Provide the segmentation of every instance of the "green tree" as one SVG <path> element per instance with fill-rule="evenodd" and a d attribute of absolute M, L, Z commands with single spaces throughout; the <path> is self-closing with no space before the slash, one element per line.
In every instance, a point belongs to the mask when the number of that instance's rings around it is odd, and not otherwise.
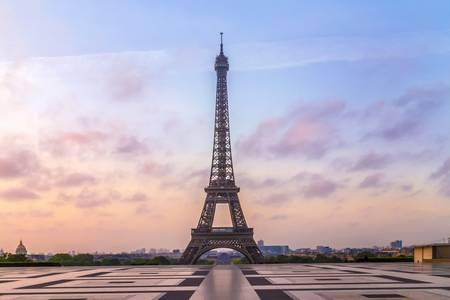
<path fill-rule="evenodd" d="M 101 261 L 101 265 L 109 266 L 120 265 L 121 265 L 121 263 L 119 259 L 117 258 L 112 258 L 106 257 L 108 258 L 103 258 Z"/>
<path fill-rule="evenodd" d="M 6 258 L 6 262 L 27 262 L 29 261 L 27 257 L 25 255 L 9 254 Z"/>
<path fill-rule="evenodd" d="M 162 256 L 157 256 L 152 259 L 152 260 L 155 264 L 160 265 L 169 265 L 170 263 L 170 262 L 166 257 Z"/>
<path fill-rule="evenodd" d="M 64 253 L 58 253 L 49 258 L 48 262 L 58 263 L 63 266 L 73 265 L 73 258 L 70 254 Z"/>
<path fill-rule="evenodd" d="M 78 254 L 74 256 L 73 255 L 72 262 L 73 260 L 73 265 L 82 266 L 90 266 L 94 265 L 94 256 L 90 254 Z"/>

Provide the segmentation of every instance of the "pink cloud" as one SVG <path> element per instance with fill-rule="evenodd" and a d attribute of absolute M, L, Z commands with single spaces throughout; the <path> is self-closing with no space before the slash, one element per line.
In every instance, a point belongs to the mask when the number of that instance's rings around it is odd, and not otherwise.
<path fill-rule="evenodd" d="M 273 206 L 279 206 L 289 202 L 292 200 L 292 196 L 287 193 L 272 193 L 258 200 L 258 202 L 264 205 Z"/>
<path fill-rule="evenodd" d="M 149 198 L 146 194 L 142 193 L 136 193 L 131 196 L 123 199 L 126 201 L 131 202 L 145 202 L 149 200 Z"/>
<path fill-rule="evenodd" d="M 280 220 L 284 220 L 290 217 L 288 216 L 290 215 L 284 214 L 275 214 L 271 216 L 270 219 L 271 220 L 277 221 Z"/>
<path fill-rule="evenodd" d="M 96 183 L 97 179 L 93 176 L 88 174 L 82 173 L 73 173 L 66 175 L 56 183 L 58 186 L 69 187 L 84 185 L 91 185 Z"/>
<path fill-rule="evenodd" d="M 317 124 L 308 124 L 299 122 L 294 127 L 289 129 L 282 137 L 277 144 L 273 145 L 270 149 L 272 153 L 278 156 L 282 156 L 294 154 L 301 154 L 310 159 L 318 159 L 324 156 L 334 145 L 333 134 L 331 129 Z"/>
<path fill-rule="evenodd" d="M 78 194 L 72 195 L 63 193 L 59 194 L 58 199 L 54 204 L 63 204 L 70 203 L 74 205 L 75 207 L 83 209 L 93 208 L 105 206 L 113 202 L 121 199 L 121 194 L 118 192 L 113 190 L 102 193 L 101 194 L 95 191 L 90 190 L 86 189 L 82 189 Z"/>
<path fill-rule="evenodd" d="M 380 173 L 376 173 L 368 176 L 363 179 L 359 185 L 360 188 L 374 188 L 383 186 L 386 184 L 384 180 L 385 178 L 384 174 Z"/>
<path fill-rule="evenodd" d="M 167 164 L 163 164 L 153 161 L 146 161 L 146 162 L 139 166 L 139 172 L 143 174 L 149 176 L 163 176 L 167 175 L 172 172 L 172 168 L 171 166 Z"/>
<path fill-rule="evenodd" d="M 133 100 L 143 94 L 148 84 L 144 69 L 139 65 L 128 63 L 130 62 L 119 61 L 110 73 L 110 75 L 106 82 L 105 88 L 107 92 L 112 98 L 113 100 L 122 101 L 128 101 Z"/>
<path fill-rule="evenodd" d="M 135 214 L 139 215 L 143 215 L 148 214 L 152 211 L 148 208 L 148 206 L 144 204 L 141 204 L 135 208 Z"/>
<path fill-rule="evenodd" d="M 301 172 L 293 177 L 291 180 L 299 185 L 299 191 L 307 198 L 326 198 L 333 194 L 341 185 L 333 181 L 326 178 L 321 174 L 305 172 Z"/>
<path fill-rule="evenodd" d="M 302 105 L 278 118 L 271 118 L 260 123 L 252 134 L 239 140 L 237 144 L 238 150 L 247 155 L 257 155 L 264 154 L 277 157 L 283 157 L 289 155 L 302 155 L 310 159 L 315 159 L 323 157 L 328 151 L 339 144 L 336 131 L 331 121 L 340 116 L 344 111 L 346 107 L 345 103 L 340 101 L 327 101 L 317 103 Z"/>
<path fill-rule="evenodd" d="M 244 174 L 239 174 L 236 176 L 240 179 L 238 179 L 239 185 L 240 185 L 246 188 L 251 188 L 255 189 L 264 188 L 270 188 L 276 186 L 276 185 L 281 183 L 281 180 L 280 180 L 276 178 L 269 177 L 262 180 L 256 180 Z"/>
<path fill-rule="evenodd" d="M 243 153 L 252 154 L 260 154 L 264 149 L 266 143 L 267 143 L 266 139 L 277 134 L 280 130 L 282 126 L 282 122 L 278 119 L 269 119 L 264 121 L 259 124 L 254 132 L 249 136 L 245 138 L 238 141 L 237 146 Z"/>
<path fill-rule="evenodd" d="M 109 135 L 104 132 L 96 130 L 82 130 L 80 131 L 69 131 L 56 133 L 55 135 L 45 138 L 41 141 L 41 145 L 43 149 L 48 151 L 54 155 L 60 156 L 65 155 L 69 152 L 75 150 L 75 151 L 84 150 L 96 150 L 109 139 Z"/>
<path fill-rule="evenodd" d="M 132 136 L 124 136 L 120 138 L 116 147 L 116 153 L 125 154 L 129 154 L 134 155 L 139 154 L 143 154 L 148 152 L 148 148 L 146 144 L 143 142 L 138 140 L 136 137 Z"/>
<path fill-rule="evenodd" d="M 107 136 L 104 132 L 98 131 L 92 130 L 94 131 L 72 132 L 64 132 L 60 134 L 57 138 L 60 142 L 67 143 L 81 145 L 89 145 L 97 143 L 103 141 L 107 138 Z"/>
<path fill-rule="evenodd" d="M 27 176 L 31 174 L 35 173 L 41 169 L 40 164 L 35 154 L 29 151 L 25 150 L 21 150 L 19 151 L 14 151 L 7 153 L 2 157 L 0 157 L 0 178 L 11 178 Z"/>
<path fill-rule="evenodd" d="M 305 197 L 309 198 L 313 198 L 318 197 L 325 198 L 329 196 L 337 190 L 338 186 L 335 182 L 326 179 L 321 176 L 315 176 L 310 179 L 310 180 L 308 184 L 304 187 L 303 192 Z"/>
<path fill-rule="evenodd" d="M 20 188 L 12 188 L 4 190 L 0 193 L 0 198 L 7 201 L 16 201 L 33 200 L 38 199 L 40 196 L 34 192 L 26 188 L 22 187 Z"/>

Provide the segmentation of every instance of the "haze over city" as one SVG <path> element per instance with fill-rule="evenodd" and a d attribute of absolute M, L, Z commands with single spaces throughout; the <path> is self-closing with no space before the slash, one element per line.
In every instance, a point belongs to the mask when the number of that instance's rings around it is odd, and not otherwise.
<path fill-rule="evenodd" d="M 190 240 L 189 229 L 196 226 L 205 198 L 204 187 L 208 185 L 212 148 L 216 79 L 213 64 L 219 49 L 219 32 L 224 32 L 224 49 L 230 61 L 228 80 L 232 146 L 236 184 L 241 187 L 240 200 L 248 222 L 255 231 L 254 236 L 271 244 L 286 244 L 294 248 L 328 245 L 336 248 L 384 245 L 399 238 L 407 245 L 435 242 L 450 235 L 450 72 L 450 3 L 446 1 L 348 1 L 340 5 L 335 1 L 285 1 L 274 6 L 228 1 L 223 3 L 172 1 L 162 3 L 137 1 L 1 1 L 0 6 L 0 153 L 0 248 L 12 251 L 23 238 L 30 252 L 105 251 L 119 252 L 140 248 L 184 248 Z M 218 224 L 227 224 L 226 210 L 219 211 Z"/>

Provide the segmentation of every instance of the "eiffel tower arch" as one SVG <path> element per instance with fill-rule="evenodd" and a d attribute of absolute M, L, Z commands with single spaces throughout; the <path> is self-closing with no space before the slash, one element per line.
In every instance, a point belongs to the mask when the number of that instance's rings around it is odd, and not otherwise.
<path fill-rule="evenodd" d="M 217 74 L 217 80 L 213 152 L 209 185 L 205 188 L 206 198 L 197 227 L 191 230 L 191 239 L 180 260 L 181 264 L 194 264 L 200 256 L 210 250 L 218 248 L 229 248 L 237 251 L 244 255 L 250 263 L 260 263 L 264 260 L 262 254 L 253 237 L 253 228 L 248 228 L 240 203 L 238 195 L 239 189 L 235 183 L 231 149 L 229 117 L 227 85 L 227 73 L 229 69 L 228 58 L 224 55 L 222 37 L 221 33 L 220 53 L 215 59 L 215 70 Z M 230 211 L 232 227 L 213 227 L 216 204 L 227 204 Z"/>

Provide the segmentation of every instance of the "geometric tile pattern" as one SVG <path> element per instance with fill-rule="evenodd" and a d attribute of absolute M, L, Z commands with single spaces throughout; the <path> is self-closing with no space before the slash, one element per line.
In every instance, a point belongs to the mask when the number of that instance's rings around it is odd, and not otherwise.
<path fill-rule="evenodd" d="M 189 299 L 209 272 L 210 267 L 172 266 L 153 266 L 137 267 L 92 267 L 30 268 L 0 268 L 0 299 L 11 299 L 20 300 L 24 299 L 39 300 L 44 299 L 48 300 L 77 299 L 130 299 L 134 300 L 145 299 Z"/>
<path fill-rule="evenodd" d="M 450 265 L 439 264 L 383 263 L 367 264 L 309 264 L 260 265 L 224 266 L 144 266 L 112 267 L 60 267 L 22 268 L 0 268 L 0 299 L 61 300 L 123 300 L 159 299 L 163 300 L 210 299 L 288 300 L 375 299 L 450 299 Z"/>
<path fill-rule="evenodd" d="M 264 300 L 281 299 L 309 299 L 313 300 L 338 299 L 450 299 L 450 265 L 425 264 L 421 265 L 410 263 L 376 263 L 372 264 L 318 264 L 306 265 L 302 264 L 282 265 L 252 265 L 241 267 L 243 273 L 256 292 L 260 299 Z"/>

